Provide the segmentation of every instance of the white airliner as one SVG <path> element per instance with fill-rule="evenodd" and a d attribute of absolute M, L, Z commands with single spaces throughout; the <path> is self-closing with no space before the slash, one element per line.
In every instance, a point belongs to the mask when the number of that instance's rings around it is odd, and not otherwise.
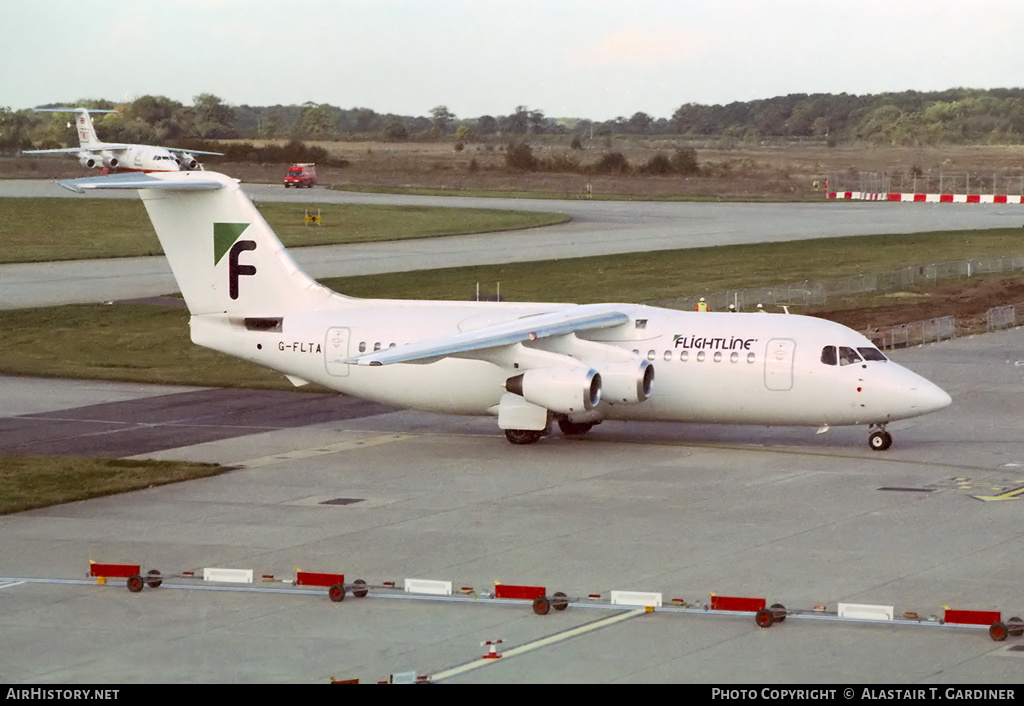
<path fill-rule="evenodd" d="M 59 182 L 68 189 L 138 189 L 191 314 L 192 342 L 281 371 L 296 385 L 314 382 L 352 395 L 409 408 L 466 415 L 493 415 L 512 444 L 536 443 L 555 421 L 565 435 L 578 435 L 607 419 L 769 425 L 868 425 L 870 447 L 882 451 L 891 445 L 888 422 L 930 413 L 950 405 L 950 395 L 927 380 L 889 360 L 863 335 L 828 320 L 789 314 L 684 312 L 633 304 L 590 304 L 363 300 L 332 292 L 301 271 L 235 180 L 213 172 L 114 175 Z"/>
<path fill-rule="evenodd" d="M 193 154 L 218 155 L 222 153 L 132 144 L 106 143 L 99 140 L 90 117 L 90 113 L 114 113 L 118 111 L 80 108 L 36 109 L 36 112 L 77 112 L 77 130 L 80 143 L 80 148 L 24 150 L 22 154 L 76 153 L 81 165 L 88 168 L 97 168 L 112 172 L 134 171 L 139 172 L 173 172 L 198 169 L 200 165 Z"/>

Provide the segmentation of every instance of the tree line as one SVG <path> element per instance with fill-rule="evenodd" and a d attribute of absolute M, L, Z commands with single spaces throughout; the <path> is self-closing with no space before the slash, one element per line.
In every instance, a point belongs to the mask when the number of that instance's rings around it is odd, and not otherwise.
<path fill-rule="evenodd" d="M 162 96 L 144 96 L 122 104 L 104 100 L 80 100 L 66 105 L 119 111 L 93 116 L 100 139 L 107 141 L 201 148 L 199 141 L 236 140 L 452 140 L 456 143 L 502 140 L 515 143 L 539 135 L 566 135 L 578 142 L 582 138 L 609 138 L 622 135 L 671 136 L 701 142 L 758 142 L 768 140 L 812 140 L 834 145 L 871 144 L 906 146 L 949 144 L 1018 144 L 1024 142 L 1024 89 L 954 89 L 938 92 L 911 91 L 865 95 L 835 94 L 797 94 L 721 105 L 683 104 L 669 118 L 656 118 L 642 111 L 605 121 L 547 117 L 542 110 L 520 105 L 508 114 L 459 118 L 442 104 L 422 116 L 385 115 L 368 108 L 346 108 L 310 102 L 301 105 L 231 106 L 213 94 L 199 94 L 189 106 Z M 69 115 L 0 108 L 0 149 L 8 154 L 23 149 L 73 146 L 74 133 L 67 129 Z"/>

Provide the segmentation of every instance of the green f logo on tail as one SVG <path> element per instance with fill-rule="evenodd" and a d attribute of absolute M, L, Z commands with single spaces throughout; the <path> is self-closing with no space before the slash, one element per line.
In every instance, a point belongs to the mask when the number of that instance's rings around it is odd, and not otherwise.
<path fill-rule="evenodd" d="M 238 240 L 239 237 L 249 225 L 248 223 L 214 223 L 214 264 L 217 265 L 227 252 L 229 256 L 228 276 L 229 280 L 229 295 L 232 300 L 237 300 L 239 295 L 239 277 L 256 275 L 257 270 L 254 265 L 239 264 L 239 257 L 242 252 L 255 250 L 257 246 L 256 242 L 252 240 Z"/>

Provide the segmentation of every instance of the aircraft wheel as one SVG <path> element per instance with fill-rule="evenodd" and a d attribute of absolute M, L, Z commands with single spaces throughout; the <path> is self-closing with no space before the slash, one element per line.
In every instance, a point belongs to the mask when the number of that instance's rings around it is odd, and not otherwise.
<path fill-rule="evenodd" d="M 159 588 L 162 584 L 162 580 L 160 577 L 160 571 L 153 569 L 148 571 L 147 577 L 144 583 L 151 588 Z"/>
<path fill-rule="evenodd" d="M 892 437 L 888 432 L 879 430 L 874 432 L 869 435 L 869 445 L 872 450 L 881 451 L 887 450 L 892 445 Z"/>
<path fill-rule="evenodd" d="M 352 592 L 355 597 L 360 598 L 365 597 L 368 592 L 365 581 L 361 579 L 358 579 L 353 582 L 353 590 Z"/>
<path fill-rule="evenodd" d="M 786 609 L 784 605 L 779 603 L 775 603 L 770 606 L 769 609 L 772 613 L 775 622 L 781 623 L 785 621 L 786 617 Z"/>
<path fill-rule="evenodd" d="M 1024 634 L 1024 621 L 1019 617 L 1011 617 L 1005 622 L 1010 636 L 1018 637 Z"/>
<path fill-rule="evenodd" d="M 543 436 L 543 431 L 535 430 L 528 430 L 506 429 L 505 434 L 508 441 L 515 445 L 527 445 L 535 443 Z"/>
<path fill-rule="evenodd" d="M 558 611 L 564 611 L 568 606 L 569 601 L 565 593 L 561 592 L 557 592 L 553 594 L 552 607 Z"/>
<path fill-rule="evenodd" d="M 127 579 L 126 585 L 129 591 L 134 593 L 141 592 L 144 586 L 144 582 L 142 577 L 138 575 L 133 575 Z"/>
<path fill-rule="evenodd" d="M 989 630 L 989 634 L 992 640 L 997 641 L 1002 641 L 1006 640 L 1008 633 L 1008 627 L 1003 623 L 997 621 L 990 626 Z"/>
<path fill-rule="evenodd" d="M 593 428 L 594 424 L 585 422 L 573 422 L 567 419 L 559 419 L 558 424 L 559 428 L 563 435 L 568 436 L 576 436 L 585 434 Z"/>
<path fill-rule="evenodd" d="M 539 597 L 534 600 L 532 605 L 534 613 L 538 615 L 547 615 L 549 612 L 551 607 L 551 603 L 549 599 L 545 597 Z"/>
<path fill-rule="evenodd" d="M 773 613 L 768 609 L 762 607 L 755 615 L 755 623 L 760 628 L 770 628 L 775 621 Z"/>
<path fill-rule="evenodd" d="M 344 600 L 345 594 L 345 589 L 343 585 L 339 584 L 335 584 L 329 588 L 328 595 L 332 602 L 340 602 Z"/>

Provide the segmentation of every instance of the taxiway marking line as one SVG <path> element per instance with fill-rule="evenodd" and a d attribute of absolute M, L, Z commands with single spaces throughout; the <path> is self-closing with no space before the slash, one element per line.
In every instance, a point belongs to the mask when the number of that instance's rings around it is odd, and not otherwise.
<path fill-rule="evenodd" d="M 643 615 L 649 612 L 646 607 L 622 613 L 537 640 L 503 652 L 500 659 L 486 658 L 481 658 L 466 664 L 431 675 L 431 680 L 435 682 L 462 674 L 478 668 L 498 663 L 506 659 L 578 636 L 616 623 Z"/>
<path fill-rule="evenodd" d="M 1010 500 L 1021 499 L 1018 497 L 1024 494 L 1024 486 L 1022 486 L 1003 493 L 999 495 L 987 496 L 975 495 L 974 498 L 984 501 L 991 501 Z"/>
<path fill-rule="evenodd" d="M 372 447 L 416 437 L 412 434 L 400 434 L 396 433 L 339 442 L 332 444 L 286 452 L 225 464 L 229 466 L 241 466 L 247 468 L 257 468 L 283 462 L 310 458 L 359 449 Z"/>

